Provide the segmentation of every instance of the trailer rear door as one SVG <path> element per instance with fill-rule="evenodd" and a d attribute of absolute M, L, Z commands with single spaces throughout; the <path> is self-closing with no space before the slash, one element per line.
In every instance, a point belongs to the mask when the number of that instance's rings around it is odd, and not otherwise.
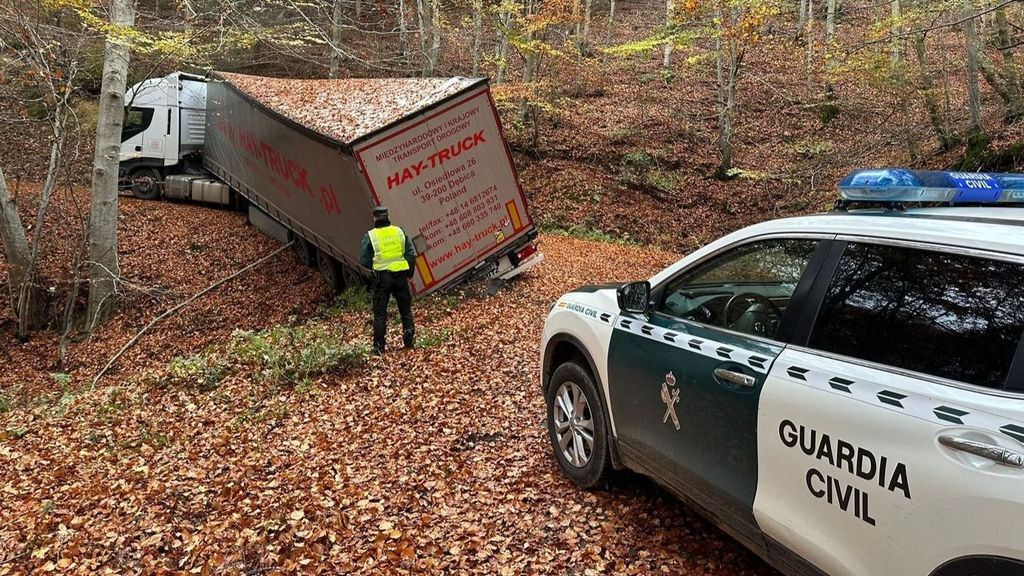
<path fill-rule="evenodd" d="M 390 208 L 392 222 L 401 226 L 411 235 L 418 254 L 413 284 L 415 293 L 421 294 L 435 290 L 455 280 L 486 258 L 511 247 L 534 227 L 528 210 L 488 87 L 484 84 L 457 95 L 439 106 L 374 136 L 354 149 L 376 203 Z"/>

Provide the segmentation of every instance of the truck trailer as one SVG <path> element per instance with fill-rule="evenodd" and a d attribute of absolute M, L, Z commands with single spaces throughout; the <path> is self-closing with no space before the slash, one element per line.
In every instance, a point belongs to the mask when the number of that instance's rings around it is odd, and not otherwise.
<path fill-rule="evenodd" d="M 300 80 L 260 77 L 220 72 L 204 78 L 179 72 L 141 82 L 127 90 L 120 170 L 133 195 L 146 199 L 167 198 L 234 206 L 248 211 L 250 222 L 283 242 L 291 242 L 301 260 L 317 267 L 333 290 L 364 283 L 371 273 L 359 265 L 360 237 L 372 226 L 372 207 L 387 206 L 393 222 L 406 230 L 416 250 L 415 272 L 409 282 L 416 297 L 472 279 L 506 280 L 535 266 L 544 258 L 534 243 L 537 235 L 486 79 L 450 78 Z"/>

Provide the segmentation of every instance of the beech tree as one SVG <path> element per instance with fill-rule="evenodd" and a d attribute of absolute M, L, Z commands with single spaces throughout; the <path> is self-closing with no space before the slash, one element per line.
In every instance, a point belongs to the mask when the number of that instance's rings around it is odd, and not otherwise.
<path fill-rule="evenodd" d="M 938 100 L 933 76 L 927 54 L 926 42 L 927 36 L 925 31 L 914 35 L 913 42 L 918 68 L 922 97 L 924 101 L 930 124 L 939 142 L 941 151 L 951 150 L 955 146 L 955 141 L 947 126 L 946 120 Z"/>
<path fill-rule="evenodd" d="M 343 0 L 334 0 L 331 21 L 331 41 L 330 45 L 331 51 L 329 70 L 329 78 L 338 78 L 342 56 L 342 52 L 340 48 L 342 41 L 342 32 L 343 30 L 342 19 L 344 15 L 343 6 Z M 402 4 L 402 0 L 398 1 Z"/>
<path fill-rule="evenodd" d="M 976 30 L 975 17 L 975 10 L 973 0 L 963 0 L 964 31 L 967 57 L 967 76 L 969 120 L 968 133 L 968 150 L 983 148 L 987 145 L 987 139 L 981 119 L 981 97 L 978 79 L 980 68 L 980 49 Z"/>
<path fill-rule="evenodd" d="M 472 77 L 479 77 L 482 55 L 481 51 L 483 32 L 483 0 L 472 0 L 472 12 L 473 30 L 471 60 L 472 60 Z"/>
<path fill-rule="evenodd" d="M 994 28 L 995 33 L 992 37 L 992 43 L 1002 59 L 1002 68 L 998 67 L 991 62 L 987 54 L 983 51 L 979 51 L 979 67 L 982 75 L 986 81 L 1000 97 L 1006 108 L 1005 118 L 1007 122 L 1014 122 L 1024 116 L 1024 106 L 1022 106 L 1021 91 L 1014 53 L 1015 44 L 1010 31 L 1010 27 L 1006 14 L 1005 6 L 999 5 L 993 14 Z"/>
<path fill-rule="evenodd" d="M 32 289 L 29 281 L 31 264 L 29 245 L 17 206 L 12 200 L 2 168 L 0 166 L 0 239 L 4 247 L 4 253 L 8 267 L 8 276 L 9 298 L 13 312 L 18 321 L 18 338 L 25 338 L 26 334 L 22 329 L 23 320 L 27 312 L 21 309 L 22 295 Z"/>
<path fill-rule="evenodd" d="M 770 0 L 712 0 L 716 17 L 716 77 L 717 81 L 718 133 L 717 147 L 720 155 L 720 163 L 715 175 L 720 178 L 732 177 L 733 163 L 733 140 L 736 111 L 736 92 L 746 52 L 752 46 L 761 41 L 763 32 L 770 17 L 778 13 L 778 6 Z"/>
<path fill-rule="evenodd" d="M 671 56 L 674 43 L 670 37 L 664 46 L 663 51 L 662 67 L 667 68 L 671 65 Z M 674 4 L 674 0 L 666 0 L 666 12 L 665 25 L 666 29 L 670 29 L 673 23 Z"/>
<path fill-rule="evenodd" d="M 494 57 L 496 68 L 494 79 L 495 84 L 500 86 L 504 81 L 509 61 L 510 39 L 513 33 L 514 22 L 521 6 L 513 0 L 501 0 L 496 8 L 497 14 L 495 52 Z"/>
<path fill-rule="evenodd" d="M 40 192 L 31 237 L 27 233 L 0 165 L 0 236 L 8 266 L 9 300 L 17 322 L 17 336 L 25 340 L 31 330 L 41 327 L 44 321 L 45 301 L 38 277 L 40 260 L 47 233 L 47 216 L 65 159 L 65 148 L 69 126 L 73 119 L 72 101 L 79 72 L 78 59 L 83 39 L 82 35 L 51 23 L 51 18 L 65 9 L 60 4 L 48 7 L 27 5 L 21 2 L 0 4 L 0 38 L 17 39 L 20 46 L 4 64 L 4 71 L 21 75 L 32 92 L 39 94 L 36 104 L 45 117 L 46 135 L 50 144 L 48 163 Z M 2 94 L 4 98 L 21 98 L 14 94 Z"/>
<path fill-rule="evenodd" d="M 88 313 L 88 324 L 91 329 L 107 316 L 113 307 L 120 273 L 117 250 L 118 196 L 118 169 L 130 50 L 130 46 L 125 36 L 134 26 L 138 0 L 112 0 L 109 9 L 110 32 L 105 43 L 102 80 L 93 163 L 91 205 L 89 221 L 89 245 L 90 283 Z"/>
<path fill-rule="evenodd" d="M 837 5 L 837 0 L 827 0 L 826 14 L 826 31 L 825 42 L 826 64 L 826 74 L 825 97 L 826 102 L 832 102 L 835 98 L 835 90 L 832 81 L 832 76 L 834 72 L 834 65 L 836 48 L 835 43 L 835 20 Z"/>

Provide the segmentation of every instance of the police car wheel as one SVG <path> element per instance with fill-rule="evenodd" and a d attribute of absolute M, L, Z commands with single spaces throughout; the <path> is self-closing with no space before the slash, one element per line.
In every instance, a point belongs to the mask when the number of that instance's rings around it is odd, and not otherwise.
<path fill-rule="evenodd" d="M 547 392 L 547 420 L 549 436 L 555 457 L 564 473 L 582 488 L 594 488 L 604 483 L 611 468 L 603 407 L 592 378 L 588 371 L 574 362 L 568 362 L 559 366 L 553 373 Z"/>

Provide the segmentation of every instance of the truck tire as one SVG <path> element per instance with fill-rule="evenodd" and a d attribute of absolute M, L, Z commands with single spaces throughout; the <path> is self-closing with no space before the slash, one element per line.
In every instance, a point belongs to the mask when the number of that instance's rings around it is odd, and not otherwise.
<path fill-rule="evenodd" d="M 292 250 L 302 264 L 308 267 L 318 266 L 317 251 L 308 241 L 301 237 L 292 234 Z"/>
<path fill-rule="evenodd" d="M 368 285 L 367 284 L 366 279 L 355 270 L 348 266 L 343 266 L 343 271 L 342 275 L 345 288 L 354 288 Z"/>
<path fill-rule="evenodd" d="M 151 200 L 159 198 L 163 180 L 163 178 L 159 171 L 154 168 L 148 167 L 134 169 L 130 174 L 132 195 L 141 199 Z"/>
<path fill-rule="evenodd" d="M 341 264 L 330 255 L 319 249 L 316 252 L 317 267 L 321 276 L 331 291 L 335 293 L 340 292 L 344 287 L 343 272 Z"/>

